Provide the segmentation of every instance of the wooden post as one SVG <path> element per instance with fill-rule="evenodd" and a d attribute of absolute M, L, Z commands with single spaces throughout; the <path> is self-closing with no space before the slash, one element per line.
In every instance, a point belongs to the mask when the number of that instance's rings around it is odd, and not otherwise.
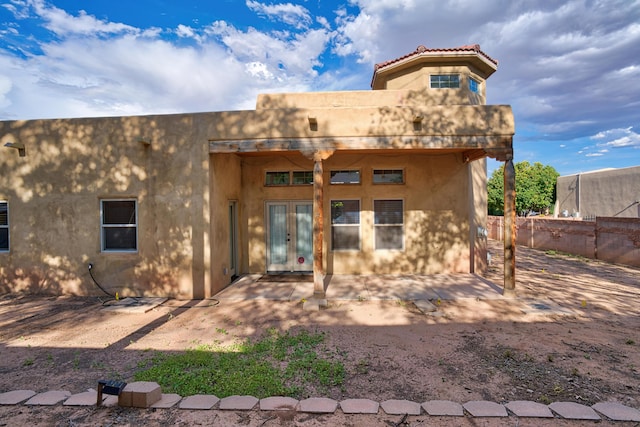
<path fill-rule="evenodd" d="M 313 200 L 313 275 L 314 289 L 313 298 L 318 299 L 326 299 L 324 280 L 323 256 L 324 234 L 324 223 L 323 170 L 323 161 L 332 155 L 334 151 L 318 151 L 313 154 L 314 165 L 313 174 L 313 190 L 314 195 Z"/>
<path fill-rule="evenodd" d="M 516 239 L 516 204 L 515 171 L 512 156 L 509 156 L 505 162 L 504 173 L 504 282 L 503 295 L 512 297 L 515 296 L 515 261 Z"/>

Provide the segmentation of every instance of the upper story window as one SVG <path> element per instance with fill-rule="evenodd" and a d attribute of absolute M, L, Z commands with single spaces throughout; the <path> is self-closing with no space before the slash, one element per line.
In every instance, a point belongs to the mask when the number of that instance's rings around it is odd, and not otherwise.
<path fill-rule="evenodd" d="M 278 171 L 276 172 L 266 172 L 266 176 L 265 185 L 268 186 L 289 185 L 290 181 L 290 175 L 288 171 Z"/>
<path fill-rule="evenodd" d="M 137 251 L 137 232 L 138 228 L 137 219 L 137 204 L 136 200 L 130 199 L 120 199 L 116 200 L 101 200 L 101 246 L 103 252 L 133 252 Z"/>
<path fill-rule="evenodd" d="M 276 186 L 299 185 L 307 185 L 313 183 L 313 171 L 275 171 L 273 172 L 266 172 L 265 183 L 266 186 Z"/>
<path fill-rule="evenodd" d="M 292 182 L 293 185 L 306 185 L 313 184 L 313 171 L 293 171 L 292 173 L 293 177 Z"/>
<path fill-rule="evenodd" d="M 469 88 L 471 92 L 475 93 L 479 93 L 480 86 L 480 82 L 479 81 L 475 79 L 470 77 L 469 80 Z"/>
<path fill-rule="evenodd" d="M 8 202 L 1 201 L 0 204 L 0 252 L 5 252 L 9 251 L 9 223 L 8 206 Z"/>
<path fill-rule="evenodd" d="M 373 184 L 404 184 L 404 171 L 401 169 L 374 169 L 373 174 Z"/>
<path fill-rule="evenodd" d="M 330 184 L 360 184 L 360 170 L 332 170 L 330 173 Z"/>
<path fill-rule="evenodd" d="M 460 88 L 460 79 L 459 74 L 438 74 L 430 76 L 430 88 Z"/>

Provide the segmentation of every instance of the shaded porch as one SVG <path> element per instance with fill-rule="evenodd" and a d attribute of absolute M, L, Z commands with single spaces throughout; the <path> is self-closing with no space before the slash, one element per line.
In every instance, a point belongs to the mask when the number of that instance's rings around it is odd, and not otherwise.
<path fill-rule="evenodd" d="M 384 300 L 423 301 L 474 299 L 486 300 L 504 298 L 501 287 L 476 274 L 453 274 L 419 275 L 410 274 L 406 275 L 327 275 L 324 280 L 326 299 L 332 301 Z M 284 301 L 299 301 L 313 297 L 314 291 L 313 275 L 291 275 L 273 276 L 258 274 L 248 274 L 241 277 L 213 297 L 219 300 L 245 300 L 260 299 Z"/>

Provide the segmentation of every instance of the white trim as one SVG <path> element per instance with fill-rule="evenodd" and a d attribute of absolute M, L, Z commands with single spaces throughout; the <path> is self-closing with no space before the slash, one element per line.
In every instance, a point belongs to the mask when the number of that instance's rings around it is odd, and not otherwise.
<path fill-rule="evenodd" d="M 100 198 L 100 249 L 102 253 L 137 253 L 139 250 L 139 234 L 138 207 L 138 201 L 134 198 Z M 104 209 L 103 211 L 104 202 L 119 202 L 123 201 L 134 201 L 135 217 L 135 224 L 110 224 L 105 226 L 104 221 Z M 135 228 L 135 249 L 105 249 L 104 232 L 105 228 Z"/>

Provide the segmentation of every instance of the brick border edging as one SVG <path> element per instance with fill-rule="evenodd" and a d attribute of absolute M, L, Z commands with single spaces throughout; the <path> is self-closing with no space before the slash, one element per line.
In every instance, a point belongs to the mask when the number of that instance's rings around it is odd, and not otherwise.
<path fill-rule="evenodd" d="M 313 397 L 302 400 L 278 396 L 259 399 L 252 396 L 231 396 L 220 399 L 213 395 L 202 395 L 182 397 L 175 394 L 162 394 L 160 400 L 148 406 L 155 409 L 176 407 L 182 410 L 293 411 L 302 413 L 333 414 L 339 409 L 346 414 L 380 414 L 380 407 L 385 415 L 416 415 L 463 417 L 506 417 L 510 416 L 536 418 L 558 418 L 572 420 L 600 420 L 640 422 L 640 410 L 614 402 L 600 402 L 590 406 L 569 402 L 556 402 L 546 405 L 531 401 L 511 401 L 503 404 L 489 401 L 470 401 L 463 404 L 445 400 L 432 400 L 421 403 L 404 400 L 386 400 L 380 403 L 369 399 L 346 399 L 341 401 L 320 397 Z M 64 390 L 53 390 L 41 393 L 37 393 L 31 390 L 18 390 L 0 393 L 0 405 L 55 406 L 61 404 L 65 406 L 96 406 L 97 390 L 90 389 L 85 392 L 74 394 Z M 114 407 L 119 404 L 116 396 L 106 396 L 101 406 Z"/>

